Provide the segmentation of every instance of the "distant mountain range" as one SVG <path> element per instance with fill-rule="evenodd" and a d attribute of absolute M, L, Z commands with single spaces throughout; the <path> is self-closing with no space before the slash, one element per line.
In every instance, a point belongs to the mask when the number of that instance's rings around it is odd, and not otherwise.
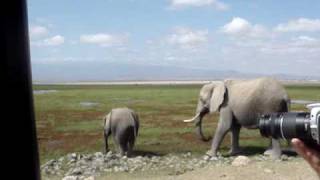
<path fill-rule="evenodd" d="M 68 82 L 91 81 L 134 81 L 139 80 L 143 81 L 150 80 L 209 80 L 233 78 L 251 78 L 265 76 L 270 76 L 285 80 L 320 80 L 320 76 L 304 76 L 285 74 L 269 74 L 247 73 L 230 70 L 201 69 L 197 68 L 189 68 L 169 66 L 153 65 L 139 65 L 129 64 L 107 63 L 77 63 L 79 64 L 74 63 L 53 64 L 55 65 L 45 64 L 34 64 L 32 67 L 33 80 L 36 82 Z"/>

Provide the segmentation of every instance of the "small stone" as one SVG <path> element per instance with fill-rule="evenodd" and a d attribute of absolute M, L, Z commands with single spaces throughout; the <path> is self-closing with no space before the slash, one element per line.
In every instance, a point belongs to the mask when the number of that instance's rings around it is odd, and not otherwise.
<path fill-rule="evenodd" d="M 113 155 L 112 151 L 108 151 L 106 155 L 106 157 L 112 157 L 112 153 Z"/>
<path fill-rule="evenodd" d="M 210 157 L 209 161 L 216 161 L 220 159 L 216 156 L 211 156 L 213 157 Z"/>
<path fill-rule="evenodd" d="M 246 156 L 240 156 L 236 157 L 232 162 L 231 165 L 234 166 L 245 166 L 249 164 L 251 160 Z"/>
<path fill-rule="evenodd" d="M 280 159 L 283 161 L 287 161 L 289 159 L 287 155 L 283 154 L 283 156 L 282 154 Z"/>
<path fill-rule="evenodd" d="M 70 173 L 73 175 L 81 175 L 82 174 L 82 170 L 80 168 L 76 168 Z"/>
<path fill-rule="evenodd" d="M 44 164 L 41 168 L 47 167 L 51 166 L 51 167 L 55 165 L 57 161 L 53 159 Z"/>
<path fill-rule="evenodd" d="M 124 157 L 123 155 L 121 159 L 125 160 L 128 159 L 126 155 L 124 155 Z"/>
<path fill-rule="evenodd" d="M 266 168 L 265 170 L 264 168 L 264 172 L 267 173 L 272 173 L 274 172 L 270 169 Z"/>
<path fill-rule="evenodd" d="M 103 157 L 103 153 L 101 152 L 97 152 L 93 155 L 97 158 Z"/>
<path fill-rule="evenodd" d="M 76 153 L 72 153 L 67 155 L 67 159 L 69 162 L 74 161 L 76 160 L 77 156 L 77 154 Z"/>
<path fill-rule="evenodd" d="M 77 176 L 67 176 L 62 179 L 63 180 L 78 180 Z"/>
<path fill-rule="evenodd" d="M 211 156 L 205 155 L 204 154 L 203 160 L 207 161 L 211 159 Z"/>
<path fill-rule="evenodd" d="M 91 177 L 84 178 L 84 180 L 95 180 L 94 176 L 89 176 Z"/>

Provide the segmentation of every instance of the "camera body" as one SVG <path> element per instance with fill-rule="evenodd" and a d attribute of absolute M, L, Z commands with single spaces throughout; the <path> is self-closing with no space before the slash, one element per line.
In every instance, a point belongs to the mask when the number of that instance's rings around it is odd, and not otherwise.
<path fill-rule="evenodd" d="M 287 139 L 298 138 L 302 140 L 307 143 L 320 145 L 320 103 L 311 104 L 307 105 L 307 108 L 310 109 L 310 113 L 308 112 L 297 112 L 275 113 L 262 115 L 259 120 L 259 127 L 261 135 L 265 137 L 272 137 L 278 139 L 278 138 Z"/>
<path fill-rule="evenodd" d="M 310 123 L 311 135 L 317 142 L 317 144 L 320 144 L 320 130 L 319 126 L 320 122 L 320 103 L 317 103 L 308 105 L 307 106 L 311 111 Z"/>

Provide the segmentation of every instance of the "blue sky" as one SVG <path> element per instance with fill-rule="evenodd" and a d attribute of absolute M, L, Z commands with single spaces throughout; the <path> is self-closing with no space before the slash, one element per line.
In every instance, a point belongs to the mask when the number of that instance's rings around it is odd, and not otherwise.
<path fill-rule="evenodd" d="M 46 74 L 47 69 L 59 68 L 58 72 L 72 72 L 72 76 L 81 78 L 81 71 L 91 71 L 91 79 L 95 79 L 94 73 L 96 65 L 107 66 L 111 64 L 120 64 L 127 67 L 126 71 L 130 71 L 130 67 L 142 65 L 150 65 L 162 67 L 173 67 L 225 71 L 229 70 L 250 73 L 259 73 L 271 75 L 279 73 L 306 76 L 318 76 L 320 71 L 320 1 L 316 0 L 300 1 L 293 0 L 271 1 L 248 0 L 244 1 L 218 0 L 101 0 L 84 1 L 58 0 L 54 1 L 44 0 L 28 0 L 29 26 L 32 65 L 36 79 L 47 80 L 45 79 L 65 80 L 61 77 Z M 104 76 L 108 76 L 108 72 L 105 72 Z"/>

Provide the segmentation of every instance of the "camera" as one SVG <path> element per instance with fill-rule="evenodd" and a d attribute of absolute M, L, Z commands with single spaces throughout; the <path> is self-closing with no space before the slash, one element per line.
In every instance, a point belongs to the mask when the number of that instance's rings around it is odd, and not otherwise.
<path fill-rule="evenodd" d="M 259 127 L 261 135 L 265 137 L 272 137 L 276 139 L 280 138 L 288 140 L 294 138 L 298 138 L 307 143 L 313 144 L 320 145 L 320 103 L 308 104 L 306 108 L 310 109 L 310 113 L 308 112 L 297 112 L 275 113 L 268 114 L 260 116 L 259 123 Z"/>

